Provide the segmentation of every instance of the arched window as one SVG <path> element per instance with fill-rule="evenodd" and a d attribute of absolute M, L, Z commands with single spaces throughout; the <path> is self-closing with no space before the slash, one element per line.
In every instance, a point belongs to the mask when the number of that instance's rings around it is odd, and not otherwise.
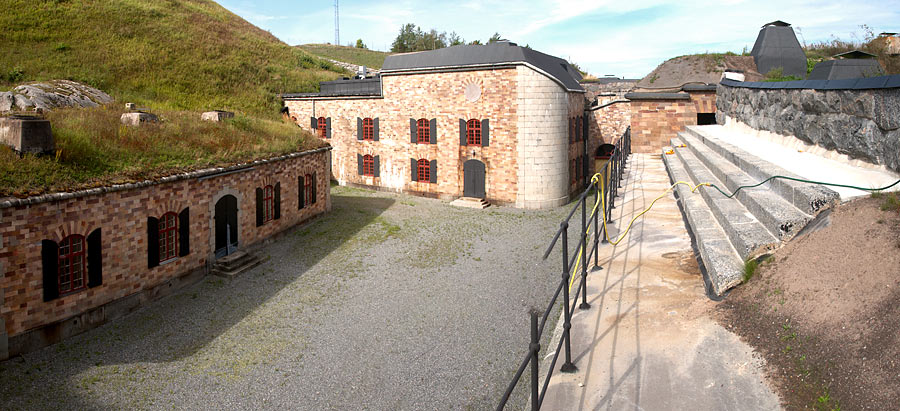
<path fill-rule="evenodd" d="M 418 177 L 417 181 L 422 182 L 430 182 L 431 178 L 430 171 L 430 164 L 428 160 L 424 159 L 419 159 L 417 162 L 417 177 Z"/>
<path fill-rule="evenodd" d="M 178 243 L 177 238 L 177 223 L 178 219 L 176 214 L 174 212 L 170 212 L 163 215 L 159 221 L 159 261 L 161 262 L 173 259 L 177 256 L 176 245 Z"/>
<path fill-rule="evenodd" d="M 304 180 L 305 184 L 304 191 L 305 199 L 305 203 L 310 205 L 314 203 L 314 198 L 313 189 L 314 179 L 311 174 L 306 174 Z"/>
<path fill-rule="evenodd" d="M 327 125 L 326 118 L 324 117 L 319 117 L 317 121 L 317 128 L 318 136 L 323 139 L 327 138 Z"/>
<path fill-rule="evenodd" d="M 84 236 L 77 235 L 71 235 L 62 240 L 59 246 L 58 271 L 59 294 L 63 294 L 79 290 L 85 288 L 86 284 L 85 277 L 86 272 L 85 268 L 86 258 L 85 253 Z"/>
<path fill-rule="evenodd" d="M 476 119 L 470 119 L 467 123 L 466 131 L 467 139 L 467 145 L 481 145 L 482 143 L 481 122 Z"/>
<path fill-rule="evenodd" d="M 263 199 L 264 203 L 264 216 L 263 221 L 266 222 L 274 220 L 274 188 L 271 184 L 264 187 Z"/>
<path fill-rule="evenodd" d="M 363 121 L 363 140 L 374 140 L 374 122 L 372 118 L 364 118 Z"/>
<path fill-rule="evenodd" d="M 363 156 L 363 175 L 368 176 L 374 176 L 374 157 L 368 154 Z"/>
<path fill-rule="evenodd" d="M 427 119 L 422 118 L 422 119 L 417 120 L 417 143 L 424 144 L 429 144 L 431 136 L 430 135 L 430 125 Z"/>

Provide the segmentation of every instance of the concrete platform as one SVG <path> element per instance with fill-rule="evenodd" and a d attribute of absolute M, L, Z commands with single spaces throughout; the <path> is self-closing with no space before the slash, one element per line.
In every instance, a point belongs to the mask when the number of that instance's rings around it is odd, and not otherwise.
<path fill-rule="evenodd" d="M 707 126 L 695 126 L 695 128 L 711 136 L 731 144 L 805 178 L 810 179 L 864 187 L 882 187 L 897 181 L 900 176 L 882 167 L 875 167 L 822 148 L 808 145 L 797 139 L 754 130 L 744 125 L 731 124 L 724 126 L 715 125 Z M 843 201 L 869 194 L 866 192 L 848 188 L 828 187 L 838 192 Z M 891 189 L 892 191 L 900 190 L 900 184 Z"/>
<path fill-rule="evenodd" d="M 716 303 L 707 298 L 685 226 L 672 194 L 656 203 L 652 211 L 636 223 L 626 239 L 617 246 L 603 245 L 600 250 L 602 270 L 590 274 L 588 284 L 588 300 L 592 307 L 574 312 L 572 331 L 573 360 L 578 368 L 577 372 L 568 375 L 554 371 L 542 410 L 779 410 L 779 399 L 764 380 L 761 368 L 764 364 L 738 337 L 716 323 L 709 315 Z M 616 222 L 627 222 L 671 184 L 659 154 L 633 154 L 630 159 L 613 215 Z M 548 355 L 542 363 L 542 373 L 550 365 Z"/>

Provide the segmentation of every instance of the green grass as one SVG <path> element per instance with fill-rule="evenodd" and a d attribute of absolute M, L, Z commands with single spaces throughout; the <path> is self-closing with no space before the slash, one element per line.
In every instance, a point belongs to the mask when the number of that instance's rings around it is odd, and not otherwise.
<path fill-rule="evenodd" d="M 391 53 L 376 51 L 345 46 L 341 46 L 326 44 L 304 44 L 296 47 L 302 50 L 314 55 L 352 64 L 364 66 L 376 69 L 381 69 L 386 56 L 390 55 Z"/>
<path fill-rule="evenodd" d="M 755 274 L 759 266 L 759 262 L 755 259 L 751 258 L 745 262 L 744 271 L 742 278 L 742 282 L 745 283 L 749 282 Z"/>
<path fill-rule="evenodd" d="M 883 211 L 900 211 L 900 198 L 896 192 L 890 192 L 883 196 L 883 202 L 879 208 Z"/>
<path fill-rule="evenodd" d="M 158 111 L 162 122 L 129 128 L 120 123 L 121 110 L 109 106 L 90 109 L 67 109 L 50 112 L 46 116 L 52 122 L 57 150 L 56 155 L 42 156 L 27 155 L 21 158 L 8 148 L 0 146 L 0 197 L 10 195 L 21 197 L 56 191 L 65 191 L 152 179 L 179 172 L 232 164 L 325 146 L 324 142 L 295 126 L 279 120 L 262 119 L 240 115 L 221 123 L 200 121 L 198 112 L 172 111 Z"/>
<path fill-rule="evenodd" d="M 21 82 L 68 79 L 103 89 L 121 102 L 134 102 L 143 107 L 171 110 L 227 109 L 247 114 L 277 117 L 280 106 L 279 92 L 316 92 L 319 82 L 340 77 L 345 71 L 302 50 L 283 43 L 268 32 L 256 27 L 210 0 L 121 0 L 87 1 L 62 0 L 48 1 L 0 0 L 0 27 L 5 28 L 0 43 L 0 88 L 8 88 Z"/>

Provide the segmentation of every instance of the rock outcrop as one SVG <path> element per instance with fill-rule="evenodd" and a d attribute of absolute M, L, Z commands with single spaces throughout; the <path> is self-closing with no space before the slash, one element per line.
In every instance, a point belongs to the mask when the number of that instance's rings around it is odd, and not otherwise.
<path fill-rule="evenodd" d="M 113 98 L 101 90 L 77 82 L 66 80 L 55 80 L 53 81 L 27 84 L 18 86 L 9 92 L 0 92 L 0 113 L 16 111 L 45 111 L 67 107 L 95 107 L 113 102 Z"/>

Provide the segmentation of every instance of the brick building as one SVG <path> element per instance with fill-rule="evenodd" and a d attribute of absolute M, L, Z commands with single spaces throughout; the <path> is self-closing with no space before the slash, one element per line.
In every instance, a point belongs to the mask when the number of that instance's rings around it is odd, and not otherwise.
<path fill-rule="evenodd" d="M 283 94 L 286 111 L 297 124 L 328 140 L 333 145 L 332 174 L 340 184 L 368 187 L 448 199 L 463 197 L 484 198 L 493 203 L 526 208 L 546 208 L 564 204 L 579 185 L 588 165 L 582 159 L 588 144 L 584 116 L 585 99 L 578 72 L 564 60 L 506 42 L 484 45 L 462 45 L 431 51 L 387 56 L 380 77 L 358 80 L 348 79 L 322 83 L 319 94 Z"/>
<path fill-rule="evenodd" d="M 34 350 L 109 321 L 203 277 L 216 260 L 329 210 L 328 147 L 233 167 L 204 170 L 165 178 L 157 181 L 109 187 L 79 192 L 0 200 L 0 285 L 0 359 Z"/>

